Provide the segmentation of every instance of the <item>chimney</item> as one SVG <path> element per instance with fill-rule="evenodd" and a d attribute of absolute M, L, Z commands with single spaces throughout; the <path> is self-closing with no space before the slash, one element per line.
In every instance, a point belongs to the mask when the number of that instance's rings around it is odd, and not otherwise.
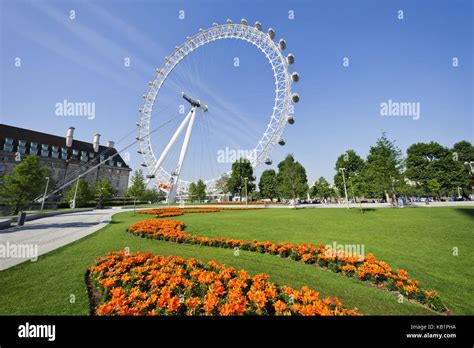
<path fill-rule="evenodd" d="M 107 143 L 107 147 L 112 148 L 114 147 L 114 141 L 110 141 L 110 139 Z"/>
<path fill-rule="evenodd" d="M 100 138 L 100 134 L 96 134 L 94 137 L 93 142 L 93 147 L 95 153 L 96 151 L 96 154 L 99 150 L 99 144 Z"/>
<path fill-rule="evenodd" d="M 73 136 L 75 128 L 74 127 L 70 127 L 67 129 L 66 140 L 66 147 L 71 147 L 72 145 L 73 140 Z"/>

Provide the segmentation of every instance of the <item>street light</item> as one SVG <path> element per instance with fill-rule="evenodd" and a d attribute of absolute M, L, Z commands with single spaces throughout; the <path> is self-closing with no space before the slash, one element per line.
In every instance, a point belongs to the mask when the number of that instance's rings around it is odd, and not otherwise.
<path fill-rule="evenodd" d="M 41 211 L 43 211 L 45 201 L 48 188 L 50 179 L 50 177 L 45 177 L 45 178 L 47 181 L 43 197 L 41 207 Z"/>
<path fill-rule="evenodd" d="M 247 186 L 247 182 L 248 178 L 246 176 L 244 179 L 245 183 L 245 187 L 246 203 L 246 208 L 248 205 L 248 197 Z"/>
<path fill-rule="evenodd" d="M 346 185 L 344 171 L 347 169 L 345 168 L 341 168 L 338 170 L 342 173 L 343 179 L 344 188 L 345 192 L 345 196 L 348 210 L 350 208 L 348 198 L 347 189 Z"/>
<path fill-rule="evenodd" d="M 75 209 L 76 207 L 76 198 L 78 189 L 78 185 L 81 177 L 83 176 L 79 175 L 78 178 L 76 185 L 73 201 L 73 205 L 72 208 Z"/>

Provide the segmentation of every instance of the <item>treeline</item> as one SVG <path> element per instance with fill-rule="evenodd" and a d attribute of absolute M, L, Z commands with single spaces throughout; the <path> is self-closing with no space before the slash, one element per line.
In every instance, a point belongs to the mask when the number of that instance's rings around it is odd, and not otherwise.
<path fill-rule="evenodd" d="M 290 155 L 278 164 L 277 171 L 270 169 L 263 172 L 257 185 L 250 163 L 243 158 L 233 164 L 230 177 L 222 177 L 217 183 L 217 187 L 221 193 L 230 193 L 244 198 L 247 192 L 249 199 L 270 199 L 274 200 L 291 199 L 306 199 L 308 195 L 313 199 L 330 200 L 345 196 L 345 188 L 349 197 L 359 198 L 382 199 L 386 201 L 396 201 L 396 197 L 426 197 L 461 196 L 467 199 L 474 185 L 474 178 L 472 168 L 474 164 L 474 148 L 469 141 L 460 141 L 450 149 L 435 142 L 414 144 L 409 147 L 405 156 L 397 146 L 383 134 L 371 148 L 365 160 L 353 150 L 346 151 L 337 158 L 335 165 L 336 173 L 332 185 L 322 176 L 312 186 L 308 185 L 305 168 Z"/>
<path fill-rule="evenodd" d="M 261 175 L 257 190 L 256 178 L 253 173 L 253 169 L 250 163 L 247 159 L 241 159 L 233 163 L 230 176 L 224 176 L 217 181 L 216 188 L 222 193 L 228 193 L 241 198 L 246 197 L 250 200 L 261 199 L 294 199 L 300 197 L 306 197 L 308 190 L 308 182 L 305 168 L 299 162 L 295 160 L 293 155 L 289 154 L 285 159 L 278 164 L 278 172 L 272 169 L 266 170 Z"/>

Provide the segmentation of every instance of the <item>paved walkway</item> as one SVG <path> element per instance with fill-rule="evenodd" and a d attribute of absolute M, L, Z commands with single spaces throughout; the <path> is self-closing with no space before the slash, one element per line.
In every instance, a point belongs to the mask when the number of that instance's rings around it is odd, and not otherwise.
<path fill-rule="evenodd" d="M 111 221 L 112 215 L 126 210 L 114 208 L 66 214 L 43 218 L 27 222 L 21 227 L 14 227 L 0 231 L 0 251 L 0 270 L 6 269 L 30 259 L 32 255 L 42 255 L 93 233 L 105 226 Z M 26 255 L 30 257 L 17 257 L 20 255 Z"/>

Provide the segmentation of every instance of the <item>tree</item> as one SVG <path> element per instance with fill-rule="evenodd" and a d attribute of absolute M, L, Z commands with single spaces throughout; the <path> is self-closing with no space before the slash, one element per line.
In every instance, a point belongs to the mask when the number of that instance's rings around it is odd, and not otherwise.
<path fill-rule="evenodd" d="M 192 182 L 189 187 L 188 192 L 189 199 L 193 202 L 196 201 L 200 202 L 205 200 L 206 196 L 206 185 L 200 178 L 196 183 Z"/>
<path fill-rule="evenodd" d="M 334 183 L 337 188 L 340 192 L 344 192 L 344 186 L 343 177 L 341 172 L 341 168 L 344 168 L 344 174 L 346 182 L 346 186 L 349 186 L 348 190 L 353 191 L 352 186 L 352 180 L 361 172 L 364 165 L 364 160 L 353 150 L 347 150 L 346 152 L 340 155 L 337 159 L 335 167 L 336 171 L 334 178 Z"/>
<path fill-rule="evenodd" d="M 95 196 L 99 207 L 102 207 L 104 202 L 111 199 L 115 193 L 115 189 L 114 189 L 109 180 L 105 179 L 99 181 L 96 185 L 95 190 Z"/>
<path fill-rule="evenodd" d="M 206 198 L 206 184 L 200 179 L 199 179 L 196 185 L 196 197 L 199 202 L 204 201 Z"/>
<path fill-rule="evenodd" d="M 278 193 L 278 184 L 276 172 L 272 169 L 269 169 L 262 172 L 258 186 L 259 186 L 260 194 L 261 198 L 266 198 L 272 200 L 277 197 Z"/>
<path fill-rule="evenodd" d="M 453 153 L 455 153 L 459 161 L 464 165 L 466 170 L 469 177 L 469 184 L 465 191 L 472 193 L 474 186 L 474 172 L 471 168 L 471 166 L 474 166 L 474 146 L 469 142 L 464 140 L 457 143 L 453 146 Z M 464 192 L 464 186 L 463 189 Z"/>
<path fill-rule="evenodd" d="M 324 177 L 320 177 L 319 179 L 315 181 L 314 185 L 311 187 L 310 192 L 310 196 L 313 198 L 317 198 L 326 199 L 334 196 L 335 194 L 334 189 L 331 188 L 328 182 Z"/>
<path fill-rule="evenodd" d="M 223 174 L 216 182 L 215 186 L 216 186 L 217 191 L 223 194 L 229 193 L 228 186 L 229 175 L 227 174 Z"/>
<path fill-rule="evenodd" d="M 242 158 L 232 164 L 232 171 L 227 183 L 227 190 L 234 195 L 239 195 L 241 201 L 243 196 L 245 196 L 246 190 L 249 195 L 255 188 L 255 183 L 254 185 L 255 178 L 253 175 L 253 169 L 249 160 L 244 158 Z"/>
<path fill-rule="evenodd" d="M 427 188 L 429 192 L 437 196 L 438 197 L 440 197 L 441 186 L 436 179 L 429 179 L 427 183 Z"/>
<path fill-rule="evenodd" d="M 145 178 L 143 174 L 142 170 L 137 170 L 134 174 L 131 179 L 131 184 L 127 191 L 127 194 L 129 197 L 133 197 L 135 201 L 144 199 L 144 197 L 146 193 L 146 189 Z"/>
<path fill-rule="evenodd" d="M 470 175 L 465 166 L 463 161 L 460 161 L 459 154 L 435 142 L 428 143 L 417 143 L 410 146 L 407 151 L 406 168 L 405 175 L 428 194 L 435 194 L 438 198 L 443 194 L 452 194 L 456 192 L 458 187 L 467 188 L 469 184 Z"/>
<path fill-rule="evenodd" d="M 74 207 L 83 207 L 93 199 L 94 195 L 87 182 L 82 176 L 70 187 L 65 196 L 68 202 L 72 203 L 74 200 L 74 195 L 76 198 Z M 76 191 L 76 186 L 77 188 L 77 194 Z"/>
<path fill-rule="evenodd" d="M 11 209 L 14 214 L 16 214 L 21 210 L 27 209 L 34 199 L 41 195 L 44 191 L 47 180 L 45 178 L 50 176 L 50 172 L 48 168 L 40 166 L 38 157 L 34 156 L 27 156 L 16 166 L 14 168 L 11 176 L 6 175 L 3 179 L 4 183 L 0 188 L 0 199 Z"/>
<path fill-rule="evenodd" d="M 197 187 L 196 183 L 192 182 L 191 182 L 188 189 L 188 196 L 190 201 L 193 202 L 197 200 L 197 195 L 196 190 L 197 192 Z"/>
<path fill-rule="evenodd" d="M 146 189 L 145 193 L 143 197 L 145 201 L 148 201 L 153 203 L 161 201 L 165 199 L 166 198 L 166 194 L 160 190 L 159 190 L 155 187 L 154 187 L 150 189 Z"/>
<path fill-rule="evenodd" d="M 468 141 L 464 140 L 454 144 L 452 151 L 457 154 L 458 160 L 462 162 L 467 162 L 474 161 L 474 146 Z"/>
<path fill-rule="evenodd" d="M 306 196 L 308 189 L 307 178 L 305 169 L 299 162 L 295 161 L 293 155 L 289 154 L 285 159 L 278 164 L 278 168 L 279 170 L 277 175 L 278 187 L 278 192 L 281 197 L 286 198 L 290 198 L 294 199 Z"/>
<path fill-rule="evenodd" d="M 400 149 L 391 141 L 386 136 L 384 132 L 381 137 L 377 140 L 376 145 L 371 147 L 364 166 L 362 170 L 363 174 L 362 178 L 366 181 L 367 194 L 376 197 L 386 196 L 385 197 L 388 202 L 389 200 L 390 193 L 392 193 L 392 198 L 397 205 L 396 192 L 397 188 L 404 180 L 401 173 L 402 159 Z"/>

